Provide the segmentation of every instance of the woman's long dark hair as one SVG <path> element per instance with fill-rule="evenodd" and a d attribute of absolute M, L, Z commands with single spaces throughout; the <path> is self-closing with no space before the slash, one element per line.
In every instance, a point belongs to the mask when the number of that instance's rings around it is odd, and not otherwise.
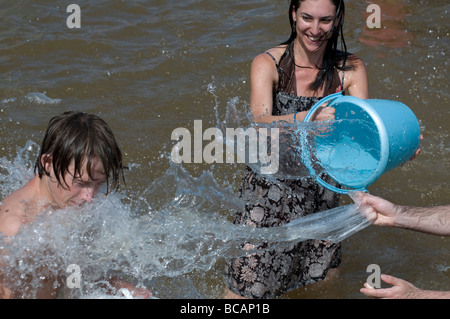
<path fill-rule="evenodd" d="M 332 36 L 328 39 L 321 67 L 319 67 L 319 72 L 314 82 L 312 83 L 310 88 L 315 91 L 326 85 L 325 92 L 329 91 L 333 83 L 333 79 L 336 69 L 341 70 L 345 70 L 352 69 L 352 66 L 347 66 L 346 63 L 348 55 L 346 44 L 344 39 L 343 30 L 345 10 L 344 0 L 329 0 L 336 6 L 336 12 L 333 21 L 333 27 L 330 31 Z M 281 44 L 287 45 L 291 44 L 297 37 L 297 33 L 291 11 L 296 10 L 300 7 L 300 3 L 305 0 L 291 0 L 289 8 L 289 19 L 291 27 L 291 34 L 288 40 Z M 335 19 L 339 19 L 339 24 L 334 28 Z M 338 40 L 340 37 L 341 50 L 338 50 Z"/>

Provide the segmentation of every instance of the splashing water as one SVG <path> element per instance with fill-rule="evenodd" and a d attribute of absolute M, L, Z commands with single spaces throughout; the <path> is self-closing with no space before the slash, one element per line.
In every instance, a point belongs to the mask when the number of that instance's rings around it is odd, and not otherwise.
<path fill-rule="evenodd" d="M 31 223 L 23 227 L 11 242 L 4 237 L 0 242 L 0 250 L 7 250 L 0 261 L 1 271 L 8 279 L 14 289 L 21 292 L 24 298 L 34 298 L 46 281 L 51 280 L 54 288 L 64 288 L 66 297 L 80 297 L 103 296 L 112 290 L 107 280 L 113 276 L 123 276 L 139 286 L 150 286 L 156 296 L 161 288 L 153 286 L 159 277 L 176 277 L 198 269 L 209 270 L 219 259 L 243 255 L 242 243 L 249 242 L 256 245 L 266 241 L 278 242 L 280 246 L 295 240 L 314 238 L 340 241 L 370 224 L 354 204 L 311 215 L 294 221 L 282 227 L 262 229 L 256 229 L 246 226 L 235 226 L 222 211 L 243 209 L 245 203 L 236 197 L 231 187 L 223 187 L 218 184 L 211 172 L 204 172 L 200 177 L 194 178 L 183 167 L 172 165 L 161 178 L 157 179 L 141 194 L 132 194 L 138 198 L 150 197 L 160 189 L 165 189 L 167 196 L 154 202 L 145 210 L 133 211 L 133 205 L 127 204 L 125 196 L 119 193 L 99 198 L 80 209 L 71 208 L 54 211 L 49 210 L 42 213 Z M 20 186 L 33 175 L 29 164 L 36 153 L 37 145 L 30 140 L 14 160 L 0 159 L 1 174 L 0 193 L 3 197 Z M 74 264 L 81 268 L 82 284 L 79 289 L 67 289 L 67 267 Z M 199 297 L 199 292 L 194 292 L 187 282 L 183 297 Z"/>
<path fill-rule="evenodd" d="M 303 154 L 302 159 L 302 163 L 307 167 L 310 174 L 315 177 L 325 173 L 337 182 L 343 184 L 347 187 L 354 187 L 354 189 L 365 188 L 375 181 L 376 177 L 376 173 L 380 170 L 381 150 L 380 138 L 376 126 L 370 121 L 358 119 L 340 119 L 324 124 L 319 124 L 316 129 L 302 130 L 298 132 L 300 143 Z"/>
<path fill-rule="evenodd" d="M 236 196 L 232 186 L 220 186 L 212 171 L 205 171 L 198 177 L 193 177 L 183 166 L 172 164 L 161 178 L 154 180 L 145 190 L 131 190 L 126 194 L 119 192 L 106 197 L 100 196 L 80 209 L 70 208 L 55 211 L 49 210 L 43 212 L 29 224 L 22 227 L 13 239 L 0 236 L 0 251 L 6 252 L 0 256 L 0 273 L 7 278 L 9 287 L 20 292 L 22 298 L 34 298 L 39 296 L 39 291 L 48 284 L 56 291 L 62 291 L 57 297 L 72 298 L 111 297 L 125 297 L 120 291 L 115 290 L 108 281 L 113 277 L 121 277 L 137 286 L 149 287 L 156 297 L 201 298 L 205 295 L 192 287 L 192 282 L 184 276 L 197 270 L 208 271 L 221 259 L 239 256 L 250 252 L 242 249 L 243 243 L 251 243 L 256 247 L 266 241 L 284 245 L 307 239 L 321 239 L 339 242 L 371 224 L 356 205 L 343 206 L 297 219 L 284 226 L 258 229 L 247 226 L 236 226 L 230 220 L 230 211 L 243 210 L 246 203 Z M 319 135 L 329 130 L 329 123 L 305 123 L 297 124 L 279 123 L 280 135 L 280 168 L 276 174 L 265 176 L 269 178 L 307 178 L 310 174 L 304 167 L 300 136 L 304 133 Z M 22 186 L 33 176 L 33 164 L 38 152 L 38 144 L 29 140 L 23 148 L 19 149 L 15 158 L 0 158 L 0 199 Z M 249 114 L 237 111 L 236 106 L 240 100 L 236 98 L 229 101 L 224 121 L 220 121 L 217 109 L 216 118 L 219 127 L 233 126 L 238 127 L 250 121 Z M 81 273 L 81 285 L 75 289 L 68 288 L 69 265 L 77 265 Z M 257 171 L 262 163 L 246 163 Z M 164 278 L 173 278 L 169 289 Z M 270 127 L 262 124 L 254 125 L 258 128 Z M 207 88 L 214 95 L 213 87 Z M 315 147 L 312 142 L 307 148 Z"/>

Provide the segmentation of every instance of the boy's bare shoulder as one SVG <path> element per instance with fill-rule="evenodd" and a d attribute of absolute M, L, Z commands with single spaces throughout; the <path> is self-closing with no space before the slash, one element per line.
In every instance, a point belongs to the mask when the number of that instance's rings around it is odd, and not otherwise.
<path fill-rule="evenodd" d="M 23 204 L 14 200 L 14 198 L 10 198 L 6 197 L 4 201 L 0 205 L 0 233 L 7 236 L 11 236 L 15 235 L 18 231 L 22 224 L 22 218 Z"/>
<path fill-rule="evenodd" d="M 24 222 L 25 218 L 26 212 L 30 210 L 30 205 L 33 201 L 32 189 L 34 185 L 32 181 L 29 181 L 25 186 L 21 188 L 16 190 L 4 198 L 0 205 L 0 233 L 3 233 L 4 235 L 11 236 L 15 235 Z"/>

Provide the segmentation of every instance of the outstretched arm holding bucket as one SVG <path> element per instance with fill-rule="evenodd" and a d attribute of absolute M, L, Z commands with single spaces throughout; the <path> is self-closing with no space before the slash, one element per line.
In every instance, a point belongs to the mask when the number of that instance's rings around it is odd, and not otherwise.
<path fill-rule="evenodd" d="M 443 236 L 450 236 L 450 205 L 437 206 L 433 207 L 416 207 L 396 205 L 382 198 L 365 193 L 359 193 L 353 199 L 365 208 L 364 212 L 370 220 L 374 219 L 374 225 L 397 227 Z M 404 280 L 384 274 L 380 278 L 393 287 L 382 289 L 375 289 L 366 283 L 360 291 L 368 296 L 379 298 L 416 299 L 427 299 L 450 298 L 450 291 L 439 291 L 423 290 Z"/>
<path fill-rule="evenodd" d="M 367 212 L 369 219 L 374 219 L 374 225 L 396 227 L 408 229 L 441 236 L 450 236 L 450 205 L 427 207 L 423 207 L 403 206 L 394 204 L 382 198 L 365 193 L 358 193 L 361 194 L 357 200 L 364 206 L 368 208 Z"/>

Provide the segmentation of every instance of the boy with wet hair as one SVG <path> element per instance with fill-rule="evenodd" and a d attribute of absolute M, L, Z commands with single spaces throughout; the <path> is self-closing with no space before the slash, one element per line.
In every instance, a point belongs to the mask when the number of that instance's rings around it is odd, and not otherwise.
<path fill-rule="evenodd" d="M 124 179 L 123 173 L 122 154 L 113 134 L 107 123 L 98 116 L 80 112 L 66 112 L 58 116 L 53 117 L 49 122 L 35 166 L 35 175 L 26 185 L 7 196 L 0 204 L 0 236 L 6 236 L 9 240 L 13 240 L 13 236 L 18 232 L 21 226 L 30 223 L 35 217 L 48 208 L 55 209 L 61 209 L 71 206 L 81 206 L 86 202 L 92 201 L 101 186 L 106 184 L 106 193 L 117 190 Z M 0 298 L 14 297 L 14 294 L 2 285 L 2 279 L 0 273 Z M 39 297 L 50 298 L 56 296 L 53 287 L 48 287 L 40 293 Z"/>
<path fill-rule="evenodd" d="M 66 112 L 61 115 L 55 117 L 50 120 L 35 167 L 35 172 L 37 171 L 41 179 L 45 175 L 50 177 L 50 173 L 45 169 L 45 161 L 42 157 L 51 157 L 53 168 L 56 174 L 58 183 L 63 187 L 68 185 L 64 178 L 72 161 L 73 161 L 75 172 L 75 176 L 81 176 L 81 170 L 86 163 L 88 176 L 92 178 L 91 168 L 95 160 L 99 160 L 104 168 L 107 188 L 109 185 L 109 176 L 113 177 L 111 185 L 114 190 L 118 189 L 121 178 L 123 181 L 123 171 L 121 150 L 119 148 L 112 132 L 106 122 L 98 116 L 80 112 Z"/>
<path fill-rule="evenodd" d="M 60 209 L 69 206 L 79 206 L 88 201 L 92 201 L 100 186 L 106 184 L 108 193 L 110 189 L 117 190 L 123 178 L 122 154 L 113 134 L 106 122 L 98 116 L 80 112 L 67 112 L 52 118 L 47 128 L 35 166 L 35 176 L 26 185 L 7 196 L 0 207 L 0 232 L 8 236 L 13 236 L 19 229 L 21 225 L 34 219 L 35 216 L 47 208 Z"/>

